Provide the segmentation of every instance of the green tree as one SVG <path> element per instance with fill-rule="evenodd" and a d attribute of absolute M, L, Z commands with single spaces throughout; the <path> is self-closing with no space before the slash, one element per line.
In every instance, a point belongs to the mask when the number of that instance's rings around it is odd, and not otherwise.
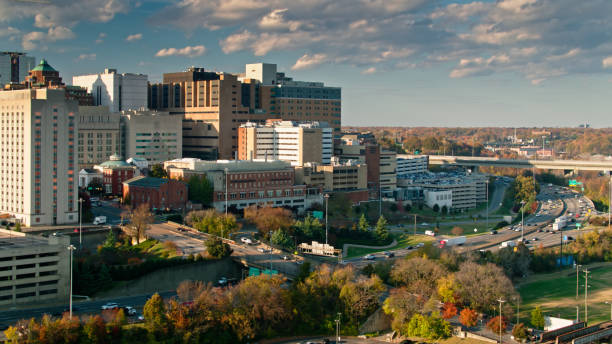
<path fill-rule="evenodd" d="M 162 164 L 154 164 L 153 166 L 152 164 L 150 171 L 150 175 L 151 177 L 162 178 L 168 178 L 168 175 L 166 170 L 164 169 Z"/>
<path fill-rule="evenodd" d="M 540 306 L 536 306 L 531 312 L 531 317 L 530 321 L 532 325 L 533 326 L 538 329 L 543 329 L 545 324 L 545 322 L 543 314 L 541 309 Z"/>
<path fill-rule="evenodd" d="M 198 176 L 194 175 L 189 178 L 188 183 L 188 197 L 190 201 L 201 203 L 209 207 L 212 202 L 214 189 L 212 183 L 204 176 Z"/>
<path fill-rule="evenodd" d="M 15 231 L 17 232 L 21 232 L 21 222 L 17 221 L 15 224 Z"/>
<path fill-rule="evenodd" d="M 207 209 L 209 210 L 193 211 L 186 216 L 186 222 L 193 227 L 203 232 L 222 237 L 228 237 L 239 229 L 235 216 L 231 214 L 222 214 L 213 209 Z"/>
<path fill-rule="evenodd" d="M 527 338 L 528 334 L 528 333 L 527 329 L 523 323 L 519 323 L 515 325 L 512 330 L 512 335 L 517 339 L 521 340 Z"/>
<path fill-rule="evenodd" d="M 359 220 L 358 226 L 359 230 L 363 232 L 367 232 L 368 231 L 370 226 L 365 216 L 365 214 L 362 214 Z"/>
<path fill-rule="evenodd" d="M 450 337 L 452 330 L 449 323 L 436 314 L 432 314 L 431 316 L 426 316 L 419 314 L 415 314 L 406 326 L 405 335 L 430 339 L 442 339 Z"/>
<path fill-rule="evenodd" d="M 156 292 L 145 304 L 143 308 L 143 314 L 145 321 L 145 326 L 152 332 L 158 334 L 167 333 L 168 331 L 169 322 L 166 313 L 166 308 L 163 300 L 161 296 Z"/>
<path fill-rule="evenodd" d="M 439 212 L 440 208 L 438 204 L 434 204 L 433 208 L 431 209 L 435 212 Z"/>
<path fill-rule="evenodd" d="M 313 217 L 309 213 L 302 221 L 297 221 L 293 224 L 296 230 L 296 235 L 303 236 L 307 240 L 322 241 L 324 238 L 324 234 L 325 234 L 323 226 L 318 219 Z"/>
<path fill-rule="evenodd" d="M 109 229 L 109 231 L 104 242 L 103 243 L 102 247 L 107 248 L 114 248 L 116 244 L 117 240 L 116 236 L 113 230 L 111 229 Z"/>
<path fill-rule="evenodd" d="M 228 244 L 223 242 L 219 237 L 214 236 L 210 236 L 205 242 L 206 249 L 209 255 L 214 258 L 219 259 L 223 258 L 231 254 L 231 250 Z"/>
<path fill-rule="evenodd" d="M 293 242 L 291 238 L 287 233 L 286 231 L 282 229 L 278 229 L 278 230 L 272 232 L 270 238 L 270 242 L 274 245 L 275 245 L 287 248 L 292 248 L 293 246 Z"/>
<path fill-rule="evenodd" d="M 381 216 L 377 222 L 375 230 L 375 233 L 378 239 L 382 241 L 386 241 L 389 237 L 389 232 L 387 226 L 387 222 L 383 215 Z"/>

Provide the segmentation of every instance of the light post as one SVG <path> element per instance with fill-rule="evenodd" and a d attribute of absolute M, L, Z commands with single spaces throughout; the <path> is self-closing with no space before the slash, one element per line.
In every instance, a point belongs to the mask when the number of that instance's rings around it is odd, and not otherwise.
<path fill-rule="evenodd" d="M 524 240 L 524 205 L 527 203 L 523 200 L 520 202 L 521 206 L 521 242 L 525 241 Z"/>
<path fill-rule="evenodd" d="M 585 323 L 588 323 L 588 275 L 590 271 L 588 271 L 588 268 L 583 271 L 585 274 Z"/>
<path fill-rule="evenodd" d="M 486 225 L 487 231 L 489 228 L 489 194 L 488 189 L 489 181 L 487 178 L 486 183 Z"/>
<path fill-rule="evenodd" d="M 576 265 L 576 300 L 578 300 L 579 292 L 579 276 L 580 268 L 583 266 L 579 265 Z"/>
<path fill-rule="evenodd" d="M 576 308 L 576 322 L 579 322 L 579 306 L 575 306 Z"/>
<path fill-rule="evenodd" d="M 605 300 L 605 304 L 611 305 L 610 306 L 610 320 L 612 320 L 612 302 L 606 301 Z"/>
<path fill-rule="evenodd" d="M 501 344 L 502 342 L 502 304 L 506 301 L 501 298 L 497 300 L 499 303 L 499 342 Z"/>
<path fill-rule="evenodd" d="M 341 315 L 341 313 L 337 313 L 338 317 L 339 318 L 335 319 L 336 325 L 336 343 L 339 343 L 340 341 L 339 331 L 339 327 Z"/>
<path fill-rule="evenodd" d="M 70 281 L 69 302 L 69 311 L 70 319 L 72 319 L 73 309 L 72 303 L 73 299 L 72 295 L 73 291 L 73 251 L 76 249 L 74 245 L 70 244 L 67 248 L 70 252 Z"/>
<path fill-rule="evenodd" d="M 225 214 L 227 217 L 228 211 L 228 168 L 224 168 L 225 176 Z"/>
<path fill-rule="evenodd" d="M 328 242 L 328 206 L 329 194 L 325 194 L 324 196 L 325 200 L 325 234 L 326 232 L 325 238 L 325 242 L 327 246 Z"/>
<path fill-rule="evenodd" d="M 79 204 L 79 245 L 80 247 L 78 248 L 82 249 L 82 206 L 83 200 L 80 196 L 78 200 Z"/>

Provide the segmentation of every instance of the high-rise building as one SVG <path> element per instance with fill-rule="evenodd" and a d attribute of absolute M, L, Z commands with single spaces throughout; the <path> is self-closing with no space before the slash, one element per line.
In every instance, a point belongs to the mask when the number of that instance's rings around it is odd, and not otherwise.
<path fill-rule="evenodd" d="M 120 114 L 110 112 L 107 106 L 80 106 L 78 117 L 78 157 L 79 169 L 90 168 L 107 160 L 113 154 L 122 154 L 120 136 Z"/>
<path fill-rule="evenodd" d="M 42 59 L 39 64 L 31 70 L 30 70 L 26 79 L 25 83 L 31 87 L 63 87 L 64 85 L 58 71 L 48 64 L 48 62 L 44 59 Z"/>
<path fill-rule="evenodd" d="M 78 109 L 77 100 L 66 100 L 65 89 L 55 89 L 41 88 L 0 92 L 0 212 L 10 214 L 28 226 L 39 225 L 75 223 L 78 219 L 78 203 L 76 141 L 78 129 Z"/>
<path fill-rule="evenodd" d="M 26 53 L 20 52 L 0 52 L 0 89 L 6 84 L 13 83 L 20 83 L 24 82 L 29 71 L 35 67 L 35 58 L 31 56 L 27 56 Z"/>
<path fill-rule="evenodd" d="M 93 95 L 94 105 L 107 106 L 111 112 L 117 112 L 127 110 L 139 110 L 147 108 L 147 91 L 148 79 L 147 75 L 139 74 L 125 73 L 119 74 L 116 69 L 107 69 L 102 73 L 74 76 L 72 85 L 84 87 Z"/>
<path fill-rule="evenodd" d="M 253 122 L 262 124 L 268 119 L 278 119 L 294 121 L 315 121 L 321 123 L 326 122 L 334 131 L 334 136 L 339 133 L 341 122 L 341 89 L 337 87 L 326 87 L 323 83 L 295 81 L 276 71 L 276 65 L 270 64 L 247 65 L 247 72 L 240 75 L 207 71 L 202 68 L 190 68 L 184 72 L 164 74 L 162 83 L 149 85 L 149 107 L 184 116 L 183 129 L 183 150 L 184 156 L 204 159 L 233 158 L 238 150 L 238 128 L 242 123 Z"/>
<path fill-rule="evenodd" d="M 288 161 L 295 165 L 300 166 L 307 162 L 329 164 L 333 149 L 332 128 L 327 127 L 327 123 L 309 122 L 298 122 L 275 120 L 270 120 L 264 125 L 249 122 L 241 126 L 238 130 L 238 160 L 259 159 L 270 159 Z"/>
<path fill-rule="evenodd" d="M 167 112 L 145 111 L 123 111 L 121 114 L 121 137 L 122 147 L 121 152 L 125 158 L 144 158 L 151 164 L 163 163 L 165 161 L 180 158 L 182 157 L 182 116 L 178 115 L 171 115 Z"/>

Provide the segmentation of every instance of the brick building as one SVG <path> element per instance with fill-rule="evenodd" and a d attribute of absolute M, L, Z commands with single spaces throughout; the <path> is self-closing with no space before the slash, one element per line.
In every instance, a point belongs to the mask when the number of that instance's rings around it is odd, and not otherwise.
<path fill-rule="evenodd" d="M 150 208 L 180 210 L 184 209 L 188 198 L 188 191 L 187 184 L 181 181 L 170 179 L 150 177 L 138 176 L 123 182 L 123 200 L 129 200 L 130 207 L 135 208 L 143 204 L 148 204 Z"/>
<path fill-rule="evenodd" d="M 111 155 L 110 160 L 98 165 L 94 166 L 95 169 L 101 172 L 103 176 L 102 180 L 106 194 L 111 194 L 117 196 L 123 195 L 123 182 L 136 176 L 138 172 L 136 167 L 127 163 L 127 162 L 121 160 L 121 157 L 117 155 Z"/>

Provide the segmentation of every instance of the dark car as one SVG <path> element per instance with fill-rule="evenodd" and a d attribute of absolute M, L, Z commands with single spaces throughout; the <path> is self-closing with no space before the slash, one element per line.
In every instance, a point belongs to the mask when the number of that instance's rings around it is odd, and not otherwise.
<path fill-rule="evenodd" d="M 395 256 L 394 252 L 385 251 L 385 252 L 382 253 L 388 258 L 391 258 Z"/>

